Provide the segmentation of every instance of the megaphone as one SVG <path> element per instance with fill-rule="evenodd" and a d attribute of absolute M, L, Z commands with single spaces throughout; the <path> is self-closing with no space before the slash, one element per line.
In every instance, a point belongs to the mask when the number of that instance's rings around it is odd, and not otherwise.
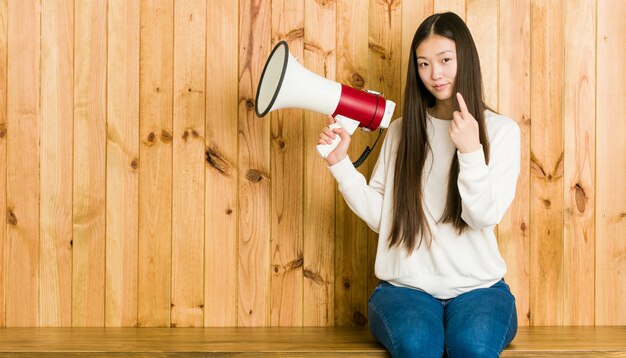
<path fill-rule="evenodd" d="M 256 93 L 255 110 L 257 116 L 262 117 L 272 111 L 284 108 L 296 108 L 314 111 L 323 114 L 329 114 L 335 117 L 336 123 L 332 124 L 331 128 L 343 127 L 351 136 L 358 127 L 370 131 L 389 126 L 396 105 L 393 101 L 387 100 L 378 93 L 370 91 L 363 91 L 332 81 L 309 71 L 298 63 L 290 53 L 286 41 L 281 41 L 272 50 L 263 70 Z M 317 149 L 321 156 L 325 158 L 335 149 L 341 139 L 337 135 L 331 144 L 318 145 Z"/>

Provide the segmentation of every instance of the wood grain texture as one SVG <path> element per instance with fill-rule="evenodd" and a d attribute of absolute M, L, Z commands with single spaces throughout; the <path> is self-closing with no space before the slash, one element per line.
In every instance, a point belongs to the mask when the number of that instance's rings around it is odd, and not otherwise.
<path fill-rule="evenodd" d="M 138 272 L 138 325 L 143 327 L 170 326 L 171 294 L 171 282 L 172 188 L 173 78 L 174 56 L 173 33 L 174 0 L 141 0 L 139 115 L 140 119 L 139 136 L 140 146 L 139 203 Z"/>
<path fill-rule="evenodd" d="M 74 21 L 74 5 L 66 1 L 47 0 L 42 2 L 41 106 L 42 120 L 40 179 L 41 194 L 40 209 L 40 250 L 39 325 L 45 327 L 71 327 L 72 277 L 72 186 L 73 131 Z"/>
<path fill-rule="evenodd" d="M 563 159 L 562 98 L 563 66 L 563 3 L 559 1 L 532 0 L 531 5 L 531 82 L 532 88 L 530 102 L 532 123 L 531 127 L 530 190 L 531 195 L 530 208 L 530 282 L 530 296 L 531 324 L 536 325 L 560 325 L 563 321 Z"/>
<path fill-rule="evenodd" d="M 41 330 L 23 328 L 11 329 L 0 329 L 0 356 L 78 356 L 117 357 L 126 356 L 159 357 L 171 356 L 182 357 L 204 356 L 251 357 L 286 356 L 290 357 L 313 356 L 336 357 L 367 356 L 390 357 L 384 348 L 374 340 L 367 329 L 350 327 L 292 327 L 286 328 L 265 327 L 261 328 L 193 328 L 179 329 L 157 328 L 127 328 L 81 329 L 53 328 Z M 514 341 L 502 352 L 501 357 L 626 357 L 626 327 L 543 327 L 520 327 Z"/>
<path fill-rule="evenodd" d="M 207 72 L 206 91 L 206 111 L 205 196 L 205 291 L 204 295 L 205 305 L 204 326 L 236 326 L 237 316 L 237 224 L 239 212 L 237 200 L 238 158 L 237 151 L 238 137 L 237 104 L 238 86 L 238 62 L 231 60 L 238 57 L 238 3 L 234 1 L 207 1 L 207 38 L 206 61 Z"/>
<path fill-rule="evenodd" d="M 326 162 L 319 157 L 316 147 L 321 129 L 329 123 L 326 116 L 307 111 L 304 115 L 304 226 L 304 296 L 303 300 L 304 312 L 303 322 L 305 326 L 333 326 L 335 319 L 335 277 L 334 273 L 335 255 L 335 194 L 336 183 L 329 171 Z M 309 70 L 334 81 L 336 74 L 336 27 L 327 25 L 336 23 L 337 10 L 335 2 L 322 2 L 311 0 L 305 0 L 304 60 L 303 64 Z"/>
<path fill-rule="evenodd" d="M 107 2 L 102 0 L 87 2 L 75 1 L 75 30 L 74 37 L 75 49 L 74 98 L 74 170 L 73 193 L 73 239 L 72 326 L 104 326 L 105 286 L 105 245 L 106 137 L 107 83 L 107 15 Z"/>
<path fill-rule="evenodd" d="M 497 111 L 498 101 L 498 40 L 499 35 L 498 26 L 498 6 L 499 0 L 467 0 L 466 9 L 467 25 L 471 32 L 479 54 L 483 86 L 484 98 L 487 105 L 492 109 Z"/>
<path fill-rule="evenodd" d="M 402 46 L 401 63 L 401 99 L 403 100 L 397 103 L 396 111 L 398 111 L 398 115 L 402 115 L 403 108 L 403 103 L 407 78 L 408 64 L 411 48 L 411 44 L 415 33 L 418 27 L 423 21 L 426 18 L 434 13 L 434 5 L 433 0 L 426 0 L 424 1 L 410 1 L 402 2 L 401 7 L 401 39 Z"/>
<path fill-rule="evenodd" d="M 500 250 L 508 266 L 507 280 L 517 299 L 519 324 L 610 325 L 626 323 L 625 297 L 626 207 L 624 126 L 618 114 L 623 112 L 625 46 L 622 1 L 470 0 L 273 0 L 208 1 L 204 0 L 73 0 L 0 0 L 0 205 L 5 215 L 0 228 L 0 326 L 249 326 L 304 326 L 365 325 L 367 297 L 379 280 L 373 274 L 377 236 L 352 214 L 336 191 L 336 183 L 314 146 L 328 118 L 310 111 L 280 110 L 260 120 L 253 113 L 256 85 L 273 44 L 286 39 L 298 61 L 310 71 L 356 88 L 377 90 L 397 103 L 395 118 L 401 115 L 411 39 L 420 22 L 434 12 L 453 10 L 467 21 L 480 54 L 487 105 L 518 122 L 522 135 L 521 171 L 515 201 L 496 230 Z M 376 135 L 357 131 L 350 150 L 353 161 Z M 360 170 L 369 178 L 378 153 L 377 148 Z M 532 350 L 518 356 L 541 356 Z"/>
<path fill-rule="evenodd" d="M 402 116 L 402 94 L 403 89 L 401 85 L 406 76 L 406 69 L 402 69 L 402 63 L 408 60 L 409 53 L 403 53 L 403 37 L 397 35 L 402 33 L 403 29 L 402 13 L 404 9 L 404 3 L 399 1 L 384 2 L 373 0 L 369 0 L 369 27 L 368 78 L 370 79 L 368 87 L 383 94 L 385 98 L 396 103 L 396 108 L 391 120 L 394 120 Z M 367 287 L 368 295 L 372 293 L 379 281 L 376 277 L 374 271 L 375 261 L 378 244 L 378 234 L 368 228 Z M 376 146 L 372 152 L 367 162 L 367 177 L 370 178 L 384 141 L 384 136 L 381 136 Z M 371 133 L 367 145 L 372 146 L 378 133 Z"/>
<path fill-rule="evenodd" d="M 40 278 L 39 242 L 40 218 L 39 211 L 40 191 L 39 184 L 41 111 L 40 106 L 40 45 L 41 21 L 39 12 L 40 2 L 36 0 L 10 1 L 8 7 L 8 62 L 7 85 L 7 134 L 7 173 L 6 206 L 7 230 L 5 258 L 6 278 L 6 326 L 37 326 L 39 322 L 39 299 L 38 294 Z M 19 21 L 25 18 L 33 21 Z"/>
<path fill-rule="evenodd" d="M 204 144 L 205 122 L 205 92 L 206 14 L 206 2 L 202 0 L 175 1 L 174 16 L 174 56 L 173 173 L 172 234 L 172 302 L 171 323 L 172 327 L 198 327 L 203 325 L 204 289 L 204 216 L 205 148 Z"/>
<path fill-rule="evenodd" d="M 436 13 L 449 12 L 447 11 L 453 12 L 460 16 L 464 20 L 466 20 L 466 0 L 434 0 L 434 12 Z"/>
<path fill-rule="evenodd" d="M 521 128 L 521 166 L 517 186 L 516 197 L 498 227 L 498 242 L 500 251 L 507 264 L 507 272 L 506 279 L 516 297 L 519 325 L 530 325 L 530 273 L 529 269 L 530 231 L 529 213 L 530 183 L 529 173 L 530 159 L 530 40 L 530 2 L 526 0 L 517 2 L 501 1 L 499 11 L 500 16 L 499 25 L 498 83 L 499 93 L 498 109 L 502 114 L 515 120 Z"/>
<path fill-rule="evenodd" d="M 303 126 L 304 115 L 302 110 L 293 109 L 271 113 L 271 239 L 271 271 L 270 326 L 301 326 L 303 322 L 303 210 Z M 287 41 L 291 55 L 302 60 L 304 41 L 304 0 L 292 1 L 272 1 L 272 27 L 271 31 L 272 45 L 282 40 Z M 270 120 L 267 116 L 263 120 Z"/>
<path fill-rule="evenodd" d="M 108 0 L 108 35 L 107 84 L 107 145 L 106 192 L 107 196 L 106 217 L 106 283 L 105 325 L 132 327 L 137 325 L 138 202 L 139 166 L 139 67 L 140 3 L 136 1 Z"/>
<path fill-rule="evenodd" d="M 568 3 L 564 8 L 564 73 L 563 104 L 564 166 L 564 184 L 563 281 L 563 325 L 593 325 L 595 321 L 594 311 L 595 305 L 594 297 L 596 284 L 594 275 L 595 267 L 595 214 L 596 116 L 596 76 L 595 72 L 596 58 L 595 40 L 596 36 L 596 9 L 594 0 L 583 0 Z"/>
<path fill-rule="evenodd" d="M 239 69 L 239 112 L 238 116 L 239 136 L 239 220 L 238 313 L 238 326 L 255 326 L 268 325 L 270 320 L 270 216 L 270 179 L 270 122 L 257 119 L 254 113 L 254 102 L 258 81 L 271 48 L 270 38 L 271 32 L 270 22 L 271 16 L 270 2 L 257 0 L 240 0 Z"/>
<path fill-rule="evenodd" d="M 2 210 L 2 215 L 5 215 L 6 208 L 7 160 L 7 69 L 7 58 L 8 50 L 7 41 L 8 0 L 0 0 L 0 210 Z M 5 327 L 5 307 L 6 257 L 5 253 L 7 233 L 7 220 L 2 220 L 0 227 L 0 327 Z"/>
<path fill-rule="evenodd" d="M 336 200 L 335 263 L 334 267 L 335 283 L 335 325 L 342 326 L 352 325 L 357 326 L 363 326 L 367 325 L 368 269 L 368 236 L 369 230 L 365 223 L 355 215 L 347 205 L 342 195 L 337 195 Z M 369 23 L 368 16 L 369 0 L 359 1 L 337 1 L 337 56 L 336 81 L 352 87 L 381 91 L 377 83 L 370 83 L 368 75 L 368 27 L 357 25 Z M 348 154 L 352 160 L 356 160 L 369 143 L 369 134 L 357 129 L 352 137 Z M 367 164 L 358 168 L 363 174 L 367 174 Z"/>
<path fill-rule="evenodd" d="M 596 42 L 597 46 L 596 63 L 597 78 L 596 107 L 596 148 L 597 152 L 596 171 L 596 296 L 596 325 L 626 325 L 626 307 L 623 303 L 626 291 L 626 188 L 624 181 L 626 174 L 626 141 L 626 124 L 621 118 L 621 113 L 626 113 L 626 103 L 623 99 L 623 95 L 626 91 L 626 70 L 610 59 L 626 57 L 626 44 L 622 35 L 626 29 L 626 22 L 614 14 L 623 14 L 626 10 L 626 3 L 618 0 L 611 1 L 598 1 L 597 6 L 598 25 Z"/>

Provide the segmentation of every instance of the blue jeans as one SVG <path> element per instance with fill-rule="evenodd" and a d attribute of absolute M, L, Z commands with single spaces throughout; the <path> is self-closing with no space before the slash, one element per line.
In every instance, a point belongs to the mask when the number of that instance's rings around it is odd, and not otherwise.
<path fill-rule="evenodd" d="M 394 286 L 382 280 L 368 300 L 369 328 L 373 336 L 395 357 L 462 357 L 466 358 L 477 357 L 498 357 L 501 352 L 513 339 L 517 330 L 517 320 L 515 299 L 503 279 L 489 288 L 477 289 L 447 300 L 440 300 L 420 290 Z"/>

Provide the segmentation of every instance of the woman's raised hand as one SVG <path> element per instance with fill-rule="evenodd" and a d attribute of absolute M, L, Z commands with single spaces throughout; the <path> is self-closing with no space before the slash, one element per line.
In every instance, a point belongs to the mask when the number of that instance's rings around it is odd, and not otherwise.
<path fill-rule="evenodd" d="M 449 130 L 450 137 L 460 153 L 470 153 L 480 149 L 481 145 L 479 137 L 479 130 L 478 123 L 468 110 L 467 106 L 461 94 L 456 94 L 460 109 L 460 111 L 454 111 L 452 123 Z"/>

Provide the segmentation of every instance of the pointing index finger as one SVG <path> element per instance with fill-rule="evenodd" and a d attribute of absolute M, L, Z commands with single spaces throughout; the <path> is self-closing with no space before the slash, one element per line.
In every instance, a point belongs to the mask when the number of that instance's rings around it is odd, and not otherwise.
<path fill-rule="evenodd" d="M 457 95 L 457 99 L 461 111 L 464 116 L 469 113 L 467 106 L 460 92 L 457 92 L 456 97 Z"/>

